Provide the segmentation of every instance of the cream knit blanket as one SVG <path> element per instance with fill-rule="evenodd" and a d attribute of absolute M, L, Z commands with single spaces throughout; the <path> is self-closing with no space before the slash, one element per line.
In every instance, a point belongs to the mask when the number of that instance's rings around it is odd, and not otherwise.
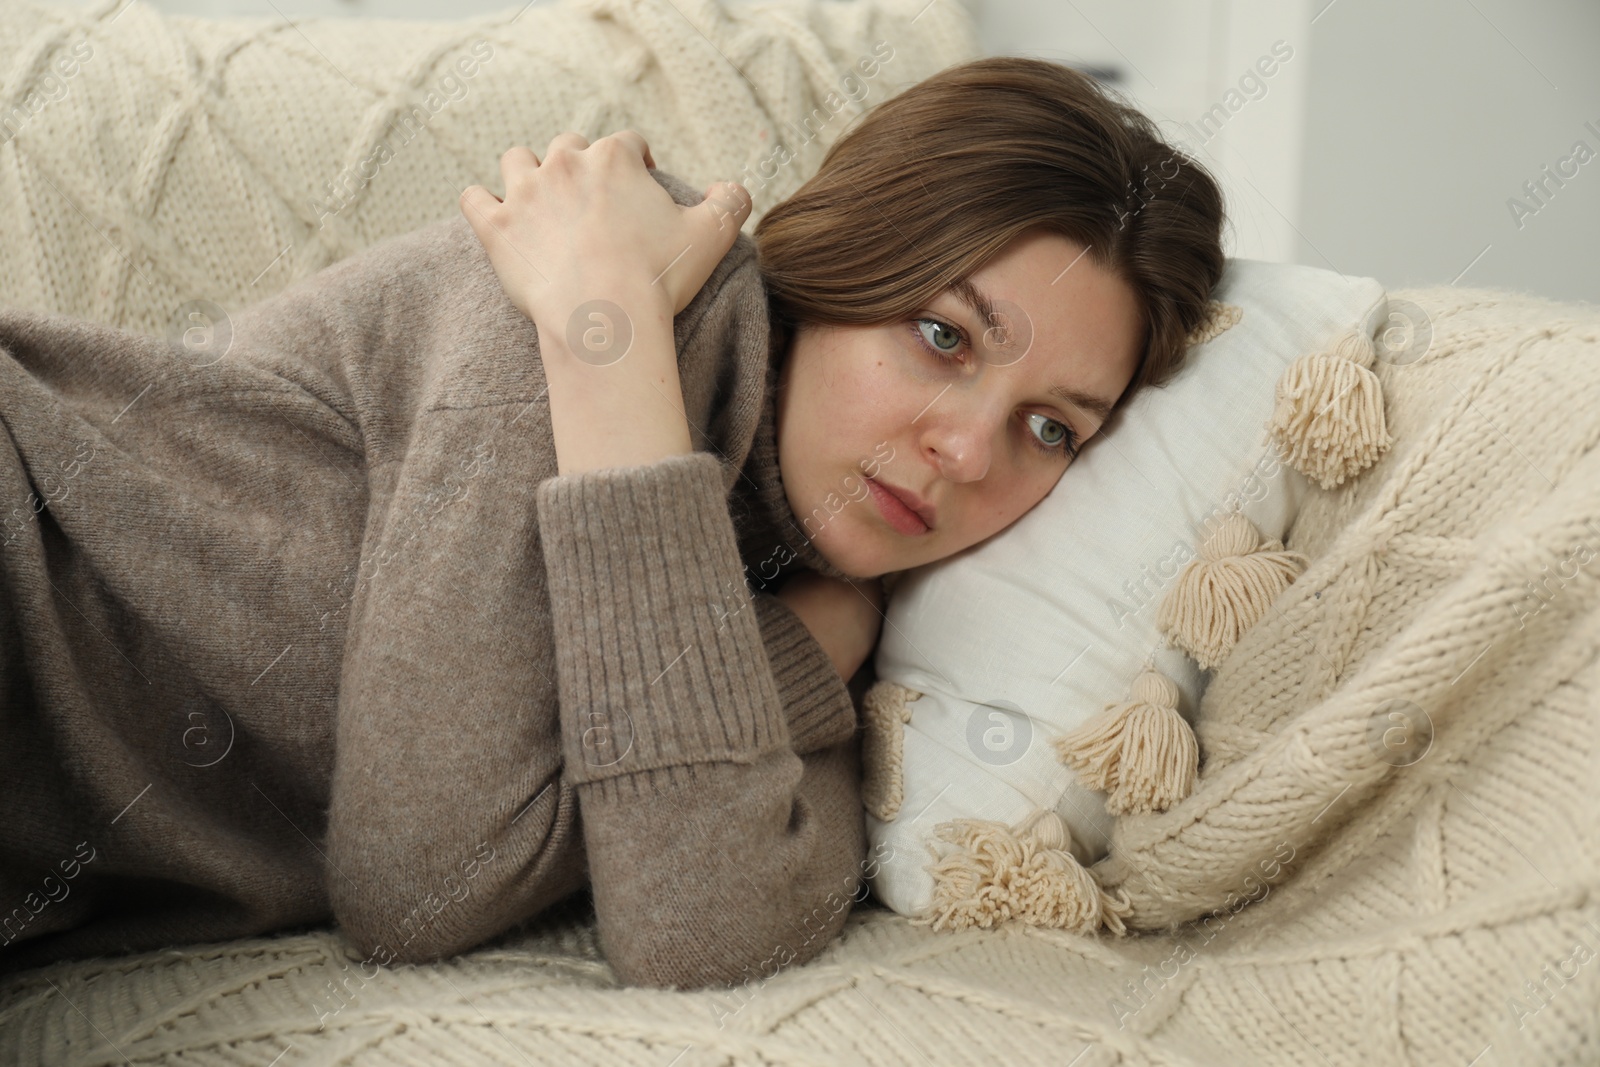
<path fill-rule="evenodd" d="M 622 1047 L 641 1062 L 700 1061 L 1154 1064 L 1591 1064 L 1600 1038 L 1600 660 L 1595 556 L 1600 544 L 1600 313 L 1507 293 L 1440 288 L 1391 293 L 1415 307 L 1432 336 L 1425 356 L 1409 364 L 1378 364 L 1394 446 L 1372 469 L 1305 507 L 1289 540 L 1313 562 L 1215 672 L 1198 717 L 1206 763 L 1194 796 L 1162 815 L 1124 818 L 1098 874 L 1129 892 L 1138 926 L 1173 928 L 1123 937 L 1086 937 L 1018 924 L 937 934 L 874 906 L 857 906 L 842 936 L 815 962 L 718 993 L 615 989 L 585 913 L 559 914 L 495 947 L 351 988 L 352 961 L 323 933 L 60 966 L 16 977 L 0 993 L 0 1062 L 53 1062 L 70 1040 L 75 1064 L 152 1063 L 181 1048 L 263 1065 L 292 1047 L 303 1062 L 431 1062 L 467 1048 L 474 1063 L 538 1064 L 613 1061 Z M 316 1010 L 343 979 L 348 1003 L 321 1031 Z"/>

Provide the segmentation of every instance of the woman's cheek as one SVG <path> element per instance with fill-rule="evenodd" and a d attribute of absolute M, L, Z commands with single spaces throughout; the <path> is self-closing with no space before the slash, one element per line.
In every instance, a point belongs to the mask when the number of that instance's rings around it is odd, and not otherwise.
<path fill-rule="evenodd" d="M 949 378 L 949 371 L 940 364 L 938 357 L 924 351 L 916 333 L 918 327 L 914 324 L 907 324 L 889 346 L 890 353 L 885 362 L 895 368 L 900 375 L 918 384 L 942 388 Z"/>
<path fill-rule="evenodd" d="M 901 346 L 901 364 L 907 376 L 914 382 L 931 387 L 942 387 L 949 374 L 935 357 L 921 350 L 919 342 L 913 337 L 908 337 Z"/>

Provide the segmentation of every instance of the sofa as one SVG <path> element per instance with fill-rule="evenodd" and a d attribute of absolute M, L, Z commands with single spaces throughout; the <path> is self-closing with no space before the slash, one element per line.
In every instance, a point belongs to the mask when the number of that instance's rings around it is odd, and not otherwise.
<path fill-rule="evenodd" d="M 1425 358 L 1376 366 L 1397 444 L 1368 472 L 1307 502 L 1287 540 L 1311 565 L 1210 675 L 1197 726 L 1205 762 L 1193 795 L 1167 812 L 1123 818 L 1100 874 L 1128 891 L 1135 917 L 1127 934 L 1089 936 L 1020 921 L 931 931 L 869 898 L 854 905 L 841 935 L 814 961 L 719 990 L 623 987 L 598 951 L 591 903 L 583 893 L 480 949 L 434 964 L 364 972 L 337 927 L 44 966 L 0 980 L 0 1064 L 498 1064 L 1295 1064 L 1592 1063 L 1600 1061 L 1600 657 L 1600 589 L 1579 550 L 1600 542 L 1600 310 L 1520 293 L 1438 287 L 1392 291 L 1428 324 Z M 0 105 L 0 300 L 160 335 L 225 321 L 226 315 L 377 241 L 452 214 L 466 184 L 497 187 L 499 153 L 571 128 L 591 139 L 625 126 L 645 134 L 661 167 L 699 186 L 732 177 L 756 197 L 748 229 L 811 174 L 855 113 L 950 64 L 980 55 L 971 15 L 954 0 L 560 0 L 457 21 L 189 19 L 109 0 L 78 10 L 14 0 L 0 18 L 0 52 L 11 57 Z M 1373 699 L 1407 687 L 1434 729 L 1435 758 L 1403 768 L 1376 758 L 1365 740 Z M 1537 612 L 1511 610 L 1561 562 L 1563 578 Z M 1271 854 L 1283 862 L 1246 901 L 1236 883 Z"/>

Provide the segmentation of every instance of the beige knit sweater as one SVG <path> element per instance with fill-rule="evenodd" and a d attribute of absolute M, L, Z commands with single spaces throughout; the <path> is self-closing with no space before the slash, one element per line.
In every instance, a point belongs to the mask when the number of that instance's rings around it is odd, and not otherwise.
<path fill-rule="evenodd" d="M 743 235 L 674 326 L 694 453 L 653 464 L 558 477 L 536 329 L 510 302 L 462 216 L 385 241 L 239 313 L 187 347 L 60 315 L 0 310 L 0 499 L 6 502 L 0 573 L 0 965 L 7 968 L 338 921 L 370 969 L 464 952 L 591 883 L 604 953 L 624 982 L 689 987 L 736 978 L 765 959 L 812 959 L 842 926 L 865 856 L 852 695 L 798 618 L 771 593 L 782 576 L 802 566 L 835 575 L 791 517 L 776 467 L 770 325 L 751 240 Z M 701 199 L 684 181 L 654 171 L 679 204 Z"/>

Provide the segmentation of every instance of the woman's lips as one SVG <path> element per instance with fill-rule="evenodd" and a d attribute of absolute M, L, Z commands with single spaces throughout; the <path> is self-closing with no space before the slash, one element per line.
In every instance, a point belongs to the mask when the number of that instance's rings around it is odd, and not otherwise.
<path fill-rule="evenodd" d="M 870 478 L 864 478 L 867 484 L 880 513 L 895 530 L 907 536 L 917 536 L 929 532 L 930 527 L 913 511 L 887 490 Z"/>

